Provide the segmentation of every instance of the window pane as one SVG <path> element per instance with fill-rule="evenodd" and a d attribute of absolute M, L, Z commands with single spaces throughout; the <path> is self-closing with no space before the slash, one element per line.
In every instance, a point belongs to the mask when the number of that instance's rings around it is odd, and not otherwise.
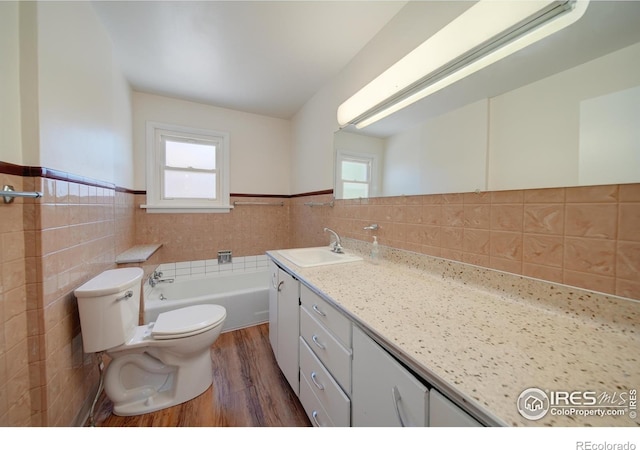
<path fill-rule="evenodd" d="M 216 173 L 211 173 L 193 172 L 189 171 L 171 170 L 168 169 L 164 171 L 164 198 L 181 198 L 204 199 L 215 199 L 217 194 L 216 191 Z"/>
<path fill-rule="evenodd" d="M 214 170 L 216 167 L 216 146 L 212 143 L 199 143 L 167 140 L 165 147 L 165 164 L 170 167 L 187 168 L 193 168 L 209 170 Z"/>
<path fill-rule="evenodd" d="M 342 179 L 344 180 L 359 181 L 364 182 L 368 181 L 368 167 L 369 167 L 368 163 L 352 161 L 342 161 Z"/>
<path fill-rule="evenodd" d="M 345 182 L 343 185 L 343 198 L 347 199 L 352 198 L 368 198 L 369 194 L 369 184 L 355 183 Z"/>

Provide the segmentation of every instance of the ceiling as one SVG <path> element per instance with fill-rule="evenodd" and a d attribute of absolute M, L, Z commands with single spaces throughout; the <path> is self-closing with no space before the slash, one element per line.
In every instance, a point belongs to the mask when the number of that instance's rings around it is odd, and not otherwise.
<path fill-rule="evenodd" d="M 407 2 L 401 1 L 306 1 L 226 1 L 93 1 L 94 9 L 112 39 L 117 60 L 134 90 L 173 97 L 280 118 L 290 118 L 318 91 L 343 69 L 349 62 Z"/>

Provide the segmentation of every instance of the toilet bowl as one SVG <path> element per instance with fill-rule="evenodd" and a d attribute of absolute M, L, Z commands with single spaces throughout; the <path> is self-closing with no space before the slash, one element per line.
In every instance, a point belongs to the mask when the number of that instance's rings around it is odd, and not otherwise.
<path fill-rule="evenodd" d="M 179 404 L 192 399 L 203 393 L 212 383 L 212 367 L 210 348 L 220 334 L 226 318 L 226 309 L 219 305 L 197 305 L 182 308 L 160 314 L 155 322 L 138 326 L 141 284 L 143 272 L 141 268 L 124 268 L 105 271 L 75 290 L 79 310 L 84 350 L 88 353 L 105 351 L 112 359 L 105 372 L 104 387 L 106 395 L 113 403 L 113 413 L 122 416 L 137 415 L 155 411 Z"/>

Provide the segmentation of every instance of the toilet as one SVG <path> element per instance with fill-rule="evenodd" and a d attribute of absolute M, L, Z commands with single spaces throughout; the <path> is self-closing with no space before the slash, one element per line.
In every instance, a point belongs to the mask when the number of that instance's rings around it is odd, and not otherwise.
<path fill-rule="evenodd" d="M 160 314 L 155 322 L 139 326 L 141 282 L 144 270 L 136 267 L 107 270 L 79 287 L 74 292 L 78 302 L 84 349 L 85 353 L 106 352 L 112 359 L 104 374 L 104 387 L 106 395 L 113 403 L 113 413 L 120 416 L 138 415 L 155 411 L 179 404 L 192 399 L 203 393 L 212 383 L 212 365 L 210 348 L 220 334 L 226 318 L 226 309 L 219 305 L 198 305 L 185 307 Z"/>

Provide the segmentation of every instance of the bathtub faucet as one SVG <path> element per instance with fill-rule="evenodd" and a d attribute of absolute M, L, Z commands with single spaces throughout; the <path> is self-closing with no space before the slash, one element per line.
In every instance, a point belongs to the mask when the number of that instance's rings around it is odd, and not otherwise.
<path fill-rule="evenodd" d="M 156 273 L 154 271 L 154 275 L 149 277 L 149 283 L 152 288 L 153 288 L 159 283 L 173 283 L 175 279 L 159 279 L 159 277 L 155 277 Z M 161 277 L 161 272 L 160 275 Z"/>
<path fill-rule="evenodd" d="M 332 243 L 332 247 L 331 251 L 335 252 L 336 253 L 343 253 L 343 248 L 342 248 L 340 236 L 333 230 L 325 227 L 324 230 L 326 232 L 332 233 L 335 238 L 335 242 Z"/>

